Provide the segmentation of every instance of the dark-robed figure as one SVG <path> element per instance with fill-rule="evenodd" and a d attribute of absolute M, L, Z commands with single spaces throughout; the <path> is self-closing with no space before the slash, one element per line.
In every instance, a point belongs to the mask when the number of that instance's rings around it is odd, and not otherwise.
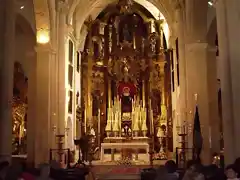
<path fill-rule="evenodd" d="M 80 142 L 79 146 L 80 144 L 80 148 L 82 155 L 82 162 L 88 161 L 88 157 L 89 145 L 89 136 L 84 133 L 82 137 L 80 138 Z"/>

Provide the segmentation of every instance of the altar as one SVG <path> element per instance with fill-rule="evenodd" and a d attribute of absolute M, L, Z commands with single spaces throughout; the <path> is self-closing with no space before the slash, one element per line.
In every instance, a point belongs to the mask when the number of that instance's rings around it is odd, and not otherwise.
<path fill-rule="evenodd" d="M 124 142 L 120 143 L 101 143 L 101 160 L 102 162 L 106 161 L 104 157 L 105 153 L 103 152 L 106 150 L 111 150 L 111 161 L 119 161 L 124 160 L 125 157 L 123 153 L 124 150 L 131 150 L 131 152 L 130 152 L 132 156 L 131 161 L 145 161 L 147 164 L 149 161 L 149 144 L 145 142 L 146 143 L 140 142 Z M 115 157 L 117 153 L 116 152 L 118 149 L 119 151 L 120 157 L 118 158 Z M 144 153 L 141 153 L 141 158 L 139 155 L 140 150 L 144 150 Z"/>
<path fill-rule="evenodd" d="M 99 150 L 95 159 L 103 161 L 117 161 L 128 157 L 132 161 L 142 160 L 149 161 L 149 153 L 159 152 L 160 146 L 165 152 L 168 145 L 172 144 L 172 128 L 171 107 L 169 103 L 172 99 L 169 95 L 171 92 L 169 85 L 171 75 L 168 71 L 166 61 L 165 51 L 163 45 L 164 40 L 161 27 L 156 28 L 156 22 L 153 21 L 145 22 L 142 17 L 132 12 L 124 13 L 120 11 L 128 6 L 119 2 L 113 11 L 119 12 L 111 15 L 106 23 L 99 19 L 87 22 L 89 31 L 86 41 L 86 45 L 82 54 L 82 83 L 81 87 L 83 87 L 81 103 L 82 110 L 81 114 L 83 119 L 80 123 L 81 126 L 79 131 L 86 134 L 94 134 L 95 140 L 92 144 L 93 148 Z M 167 72 L 169 76 L 165 76 L 165 72 Z M 134 7 L 128 7 L 129 10 Z"/>

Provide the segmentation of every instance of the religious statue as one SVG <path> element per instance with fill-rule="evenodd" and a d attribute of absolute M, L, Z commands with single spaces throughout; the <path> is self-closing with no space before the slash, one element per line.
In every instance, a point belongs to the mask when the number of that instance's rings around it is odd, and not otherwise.
<path fill-rule="evenodd" d="M 119 0 L 119 3 L 118 3 L 120 6 L 120 12 L 124 14 L 130 13 L 131 12 L 131 8 L 133 4 L 133 0 Z"/>
<path fill-rule="evenodd" d="M 155 53 L 156 52 L 156 48 L 157 40 L 155 35 L 151 35 L 149 38 L 150 44 L 150 49 L 152 53 Z"/>
<path fill-rule="evenodd" d="M 123 40 L 129 42 L 133 41 L 132 40 L 131 33 L 127 24 L 125 24 L 123 28 Z"/>
<path fill-rule="evenodd" d="M 104 57 L 104 39 L 101 39 L 100 43 L 99 41 L 99 59 L 103 59 Z"/>
<path fill-rule="evenodd" d="M 18 154 L 20 150 L 19 147 L 23 147 L 21 146 L 24 145 L 24 141 L 26 136 L 26 130 L 25 128 L 26 124 L 25 119 L 26 121 L 27 107 L 27 79 L 25 76 L 20 63 L 15 63 L 14 66 L 14 83 L 13 96 L 12 111 L 13 125 L 12 129 L 13 137 L 13 153 Z"/>

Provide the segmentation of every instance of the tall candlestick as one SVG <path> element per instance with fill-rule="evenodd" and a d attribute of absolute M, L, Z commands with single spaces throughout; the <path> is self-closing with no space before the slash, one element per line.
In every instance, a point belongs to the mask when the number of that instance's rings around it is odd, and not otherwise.
<path fill-rule="evenodd" d="M 141 53 L 144 54 L 145 42 L 144 36 L 143 38 L 142 36 L 141 45 Z"/>
<path fill-rule="evenodd" d="M 112 51 L 112 25 L 109 25 L 109 53 L 113 52 Z"/>
<path fill-rule="evenodd" d="M 100 149 L 101 141 L 101 112 L 99 107 L 98 112 L 98 146 Z"/>
<path fill-rule="evenodd" d="M 100 120 L 101 114 L 99 113 L 101 113 L 99 108 L 98 111 L 98 133 L 100 133 Z"/>
<path fill-rule="evenodd" d="M 84 111 L 84 131 L 86 134 L 87 130 L 87 119 L 86 115 L 87 117 L 86 108 Z"/>
<path fill-rule="evenodd" d="M 153 110 L 151 108 L 151 135 L 155 134 L 154 133 L 153 119 Z"/>
<path fill-rule="evenodd" d="M 112 81 L 108 80 L 108 106 L 110 109 L 112 100 L 111 89 L 111 82 Z"/>
<path fill-rule="evenodd" d="M 143 108 L 145 108 L 145 81 L 143 79 L 142 84 L 142 96 Z"/>

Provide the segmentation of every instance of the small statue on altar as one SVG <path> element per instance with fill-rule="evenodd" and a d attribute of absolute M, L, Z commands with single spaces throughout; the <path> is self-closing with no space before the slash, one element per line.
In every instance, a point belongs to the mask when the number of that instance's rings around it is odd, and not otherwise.
<path fill-rule="evenodd" d="M 124 128 L 124 135 L 127 137 L 131 136 L 131 132 L 132 132 L 130 128 L 128 127 L 130 126 L 125 125 Z"/>

